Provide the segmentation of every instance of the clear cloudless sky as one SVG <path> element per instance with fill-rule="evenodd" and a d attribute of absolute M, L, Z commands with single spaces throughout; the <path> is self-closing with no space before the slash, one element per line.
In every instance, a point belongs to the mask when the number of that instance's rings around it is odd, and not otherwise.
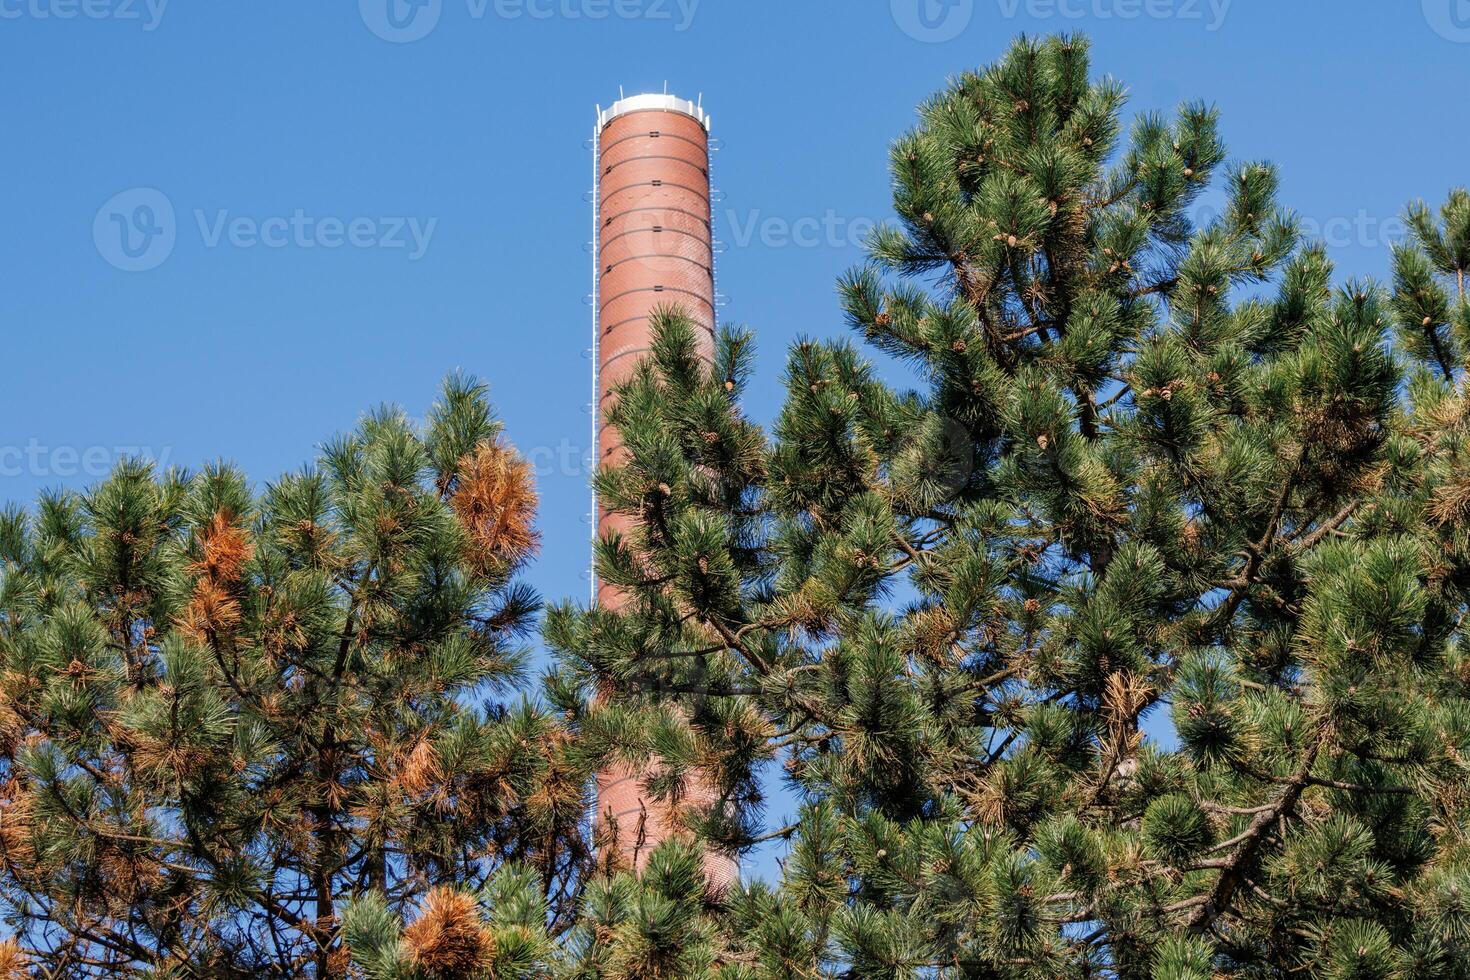
<path fill-rule="evenodd" d="M 263 482 L 312 459 L 320 442 L 384 400 L 422 417 L 446 373 L 459 367 L 486 380 L 511 438 L 537 463 L 545 551 L 528 578 L 550 599 L 586 595 L 590 368 L 589 149 L 594 105 L 644 90 L 703 96 L 718 138 L 716 222 L 725 317 L 756 329 L 762 354 L 747 408 L 764 421 L 779 409 L 783 351 L 798 335 L 841 335 L 833 280 L 860 259 L 863 229 L 890 214 L 886 148 L 947 76 L 997 58 L 1015 34 L 1084 31 L 1094 38 L 1094 67 L 1131 87 L 1130 115 L 1201 97 L 1218 105 L 1231 158 L 1273 160 L 1282 171 L 1282 198 L 1328 241 L 1342 275 L 1385 276 L 1403 204 L 1470 182 L 1470 0 L 368 0 L 0 0 L 0 502 L 27 503 L 44 487 L 86 487 L 125 450 L 192 467 L 223 455 Z"/>

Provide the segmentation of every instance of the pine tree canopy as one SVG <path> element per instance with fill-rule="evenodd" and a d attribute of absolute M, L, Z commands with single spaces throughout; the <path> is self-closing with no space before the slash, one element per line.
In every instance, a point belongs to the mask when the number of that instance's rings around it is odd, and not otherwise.
<path fill-rule="evenodd" d="M 500 438 L 480 385 L 455 377 L 421 433 L 395 410 L 372 413 L 358 431 L 325 447 L 319 466 L 252 493 L 241 473 L 221 464 L 188 476 L 129 461 L 85 495 L 44 497 L 33 513 L 0 513 L 0 899 L 18 939 L 0 952 L 8 975 L 23 976 L 27 959 L 48 977 L 278 977 L 346 975 L 339 913 L 345 903 L 370 894 L 400 915 L 433 885 L 495 888 L 526 880 L 543 896 L 536 927 L 574 913 L 569 899 L 586 850 L 580 830 L 586 763 L 577 761 L 565 723 L 525 700 L 476 706 L 472 693 L 501 691 L 519 677 L 538 599 L 512 577 L 536 545 L 529 469 Z"/>
<path fill-rule="evenodd" d="M 785 406 L 768 430 L 744 414 L 740 398 L 754 370 L 751 334 L 727 328 L 710 366 L 679 309 L 659 312 L 655 346 L 610 411 L 629 453 L 595 478 L 602 506 L 634 517 L 633 530 L 597 543 L 597 575 L 629 598 L 619 611 L 561 603 L 540 620 L 553 663 L 536 688 L 523 680 L 521 646 L 539 606 L 514 577 L 535 546 L 530 480 L 473 383 L 455 378 L 422 429 L 385 410 L 325 450 L 319 467 L 254 492 L 230 467 L 163 475 L 131 462 L 86 495 L 49 497 L 0 521 L 0 899 L 16 938 L 0 949 L 0 970 L 45 966 L 49 976 L 250 976 L 755 980 L 1470 978 L 1470 298 L 1470 193 L 1408 208 L 1409 240 L 1393 252 L 1392 282 L 1338 281 L 1323 245 L 1303 239 L 1267 162 L 1230 163 L 1207 104 L 1123 124 L 1124 87 L 1093 77 L 1084 39 L 1020 39 L 998 64 L 952 80 L 891 149 L 895 222 L 872 235 L 867 263 L 840 281 L 841 308 L 858 342 L 810 339 L 788 352 Z M 644 770 L 681 825 L 637 876 L 589 835 L 590 774 L 612 763 Z M 704 885 L 701 849 L 743 854 L 771 839 L 785 842 L 780 876 L 715 893 Z M 764 797 L 778 778 L 801 800 L 794 824 L 770 819 Z M 873 362 L 897 359 L 911 371 L 911 390 L 885 384 Z M 713 807 L 682 798 L 693 773 L 717 791 Z M 1200 217 L 1209 189 L 1229 202 L 1218 216 Z"/>

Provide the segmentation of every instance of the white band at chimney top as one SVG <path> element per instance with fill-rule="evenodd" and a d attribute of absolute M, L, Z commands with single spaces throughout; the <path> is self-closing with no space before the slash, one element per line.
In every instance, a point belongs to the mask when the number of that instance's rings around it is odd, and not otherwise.
<path fill-rule="evenodd" d="M 597 128 L 599 133 L 616 117 L 632 112 L 649 110 L 678 112 L 690 116 L 699 122 L 707 132 L 711 130 L 711 118 L 699 103 L 666 94 L 654 94 L 650 93 L 632 96 L 621 99 L 604 111 L 599 107 Z"/>

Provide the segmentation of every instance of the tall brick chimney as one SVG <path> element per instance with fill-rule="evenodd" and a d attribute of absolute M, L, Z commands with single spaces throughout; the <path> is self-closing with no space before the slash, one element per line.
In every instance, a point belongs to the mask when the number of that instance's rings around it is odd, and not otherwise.
<path fill-rule="evenodd" d="M 596 422 L 599 466 L 617 463 L 624 451 L 618 433 L 604 422 L 613 388 L 630 376 L 651 345 L 650 315 L 659 307 L 680 306 L 698 326 L 699 347 L 707 359 L 713 356 L 716 322 L 710 174 L 710 119 L 700 104 L 663 93 L 625 97 L 598 113 L 594 150 L 597 171 L 595 197 L 596 311 Z M 641 782 L 647 773 L 617 766 L 598 774 L 595 822 L 616 821 L 615 843 L 621 862 L 642 871 L 653 848 L 671 833 L 673 822 L 667 806 L 644 794 Z M 705 857 L 706 874 L 713 888 L 722 890 L 736 878 L 738 868 L 730 858 L 710 852 Z M 598 585 L 595 598 L 605 609 L 620 610 L 627 600 L 614 586 Z M 628 517 L 598 510 L 599 534 L 628 529 Z M 715 798 L 712 788 L 695 778 L 686 788 L 686 800 L 709 805 Z"/>

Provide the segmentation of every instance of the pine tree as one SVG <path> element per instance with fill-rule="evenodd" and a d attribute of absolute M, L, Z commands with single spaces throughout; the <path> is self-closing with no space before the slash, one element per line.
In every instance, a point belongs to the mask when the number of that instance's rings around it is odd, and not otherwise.
<path fill-rule="evenodd" d="M 0 888 L 15 940 L 1 951 L 15 976 L 27 961 L 50 977 L 346 977 L 349 957 L 340 919 L 347 902 L 368 895 L 367 912 L 417 920 L 409 945 L 431 965 L 458 941 L 489 965 L 533 955 L 501 930 L 433 931 L 434 918 L 455 919 L 457 896 L 475 889 L 524 891 L 535 919 L 569 917 L 588 852 L 581 828 L 586 766 L 572 749 L 566 723 L 530 702 L 503 699 L 520 675 L 539 600 L 513 577 L 536 546 L 530 469 L 502 439 L 479 383 L 455 377 L 421 429 L 393 408 L 378 411 L 323 449 L 320 464 L 254 492 L 239 471 L 221 463 L 191 475 L 129 460 L 87 493 L 47 495 L 32 514 L 10 509 L 0 519 Z"/>
<path fill-rule="evenodd" d="M 545 630 L 562 663 L 549 688 L 587 752 L 640 765 L 661 760 L 648 789 L 681 809 L 686 836 L 664 847 L 747 850 L 766 836 L 790 839 L 783 875 L 675 915 L 628 875 L 602 869 L 575 976 L 951 978 L 1470 977 L 1470 852 L 1466 846 L 1470 689 L 1462 626 L 1470 595 L 1467 359 L 1470 355 L 1470 198 L 1457 190 L 1439 215 L 1412 207 L 1413 241 L 1396 253 L 1394 286 L 1334 281 L 1329 257 L 1277 203 L 1277 173 L 1267 162 L 1228 163 L 1213 108 L 1196 103 L 1122 127 L 1123 86 L 1092 78 L 1084 39 L 1020 40 L 997 65 L 954 79 L 892 148 L 895 222 L 872 236 L 869 262 L 840 283 L 847 322 L 872 350 L 912 368 L 914 390 L 894 390 L 850 344 L 804 340 L 789 353 L 786 403 L 768 439 L 739 410 L 751 367 L 750 335 L 726 330 L 713 371 L 698 364 L 689 323 L 673 310 L 658 317 L 658 347 L 613 411 L 631 459 L 597 478 L 603 503 L 636 517 L 635 532 L 600 543 L 598 573 L 634 598 L 626 611 L 555 607 Z M 796 825 L 763 825 L 761 774 L 779 770 L 804 802 Z M 696 770 L 721 791 L 714 807 L 678 800 L 681 774 Z M 1228 202 L 1218 218 L 1201 216 L 1201 196 L 1213 186 Z M 1146 720 L 1177 734 L 1147 738 Z"/>

